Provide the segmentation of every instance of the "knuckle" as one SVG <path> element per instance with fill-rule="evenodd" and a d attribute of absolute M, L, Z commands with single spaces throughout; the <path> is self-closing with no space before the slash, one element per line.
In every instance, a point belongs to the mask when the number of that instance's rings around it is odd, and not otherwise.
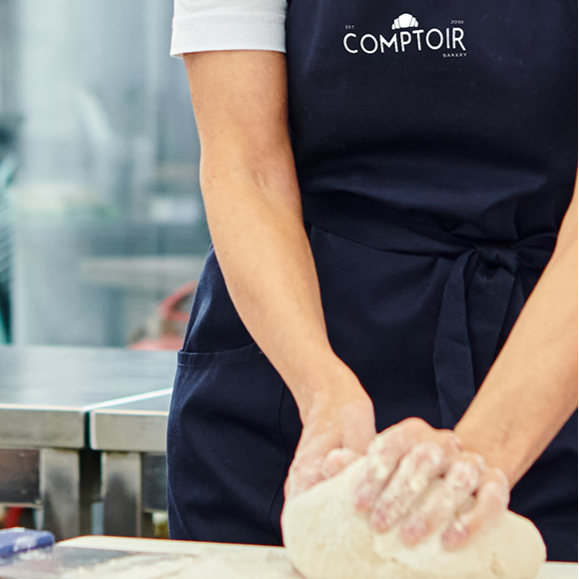
<path fill-rule="evenodd" d="M 442 461 L 444 457 L 444 452 L 438 444 L 432 441 L 425 441 L 418 444 L 412 449 L 411 454 L 417 464 L 432 465 L 438 466 Z"/>
<path fill-rule="evenodd" d="M 509 496 L 508 490 L 501 484 L 494 481 L 488 481 L 484 486 L 486 498 L 487 500 L 493 507 L 502 509 L 507 507 Z"/>
<path fill-rule="evenodd" d="M 400 453 L 404 452 L 404 450 L 407 444 L 407 439 L 402 430 L 397 430 L 392 432 L 388 440 L 388 450 L 392 452 Z"/>
<path fill-rule="evenodd" d="M 383 443 L 383 441 L 388 439 L 395 430 L 396 429 L 386 429 L 375 435 L 369 445 L 370 448 L 378 446 Z"/>
<path fill-rule="evenodd" d="M 476 453 L 464 451 L 462 452 L 459 461 L 469 462 L 480 474 L 484 473 L 488 471 L 484 458 L 480 455 Z"/>
<path fill-rule="evenodd" d="M 425 421 L 417 417 L 412 417 L 402 420 L 400 424 L 409 434 L 420 433 L 431 428 Z"/>
<path fill-rule="evenodd" d="M 449 519 L 453 515 L 456 510 L 457 504 L 454 496 L 449 493 L 443 488 L 432 493 L 426 503 L 418 508 L 423 515 L 424 519 L 429 527 L 437 527 L 441 524 Z"/>
<path fill-rule="evenodd" d="M 503 471 L 497 467 L 492 467 L 487 472 L 487 476 L 489 481 L 493 481 L 504 488 L 508 492 L 509 487 L 509 483 L 507 477 Z"/>
<path fill-rule="evenodd" d="M 373 456 L 378 456 L 382 454 L 388 446 L 388 442 L 383 438 L 376 437 L 370 444 L 368 448 L 368 455 Z"/>
<path fill-rule="evenodd" d="M 477 488 L 478 476 L 476 473 L 463 471 L 464 472 L 459 472 L 455 471 L 447 476 L 444 483 L 445 495 L 447 501 L 455 503 L 458 506 L 466 502 L 473 494 Z"/>
<path fill-rule="evenodd" d="M 450 470 L 447 478 L 459 489 L 466 488 L 474 489 L 477 485 L 480 477 L 478 468 L 471 462 L 467 460 L 460 460 L 453 463 Z"/>
<path fill-rule="evenodd" d="M 368 450 L 369 454 L 381 454 L 386 455 L 401 452 L 405 446 L 406 438 L 402 429 L 397 428 L 385 431 L 376 436 L 369 446 Z"/>
<path fill-rule="evenodd" d="M 451 431 L 445 431 L 445 438 L 444 443 L 451 453 L 456 454 L 463 452 L 463 446 L 461 441 L 459 437 Z"/>
<path fill-rule="evenodd" d="M 334 448 L 329 451 L 325 458 L 326 462 L 331 461 L 339 460 L 343 454 L 346 449 L 340 448 Z"/>
<path fill-rule="evenodd" d="M 369 457 L 368 467 L 367 472 L 367 477 L 370 479 L 374 479 L 378 481 L 386 481 L 390 474 L 391 469 L 389 468 L 387 464 L 383 461 L 380 453 L 376 453 Z"/>
<path fill-rule="evenodd" d="M 366 458 L 364 461 L 363 467 L 361 468 L 361 472 L 358 478 L 359 482 L 366 481 L 371 478 L 371 467 L 370 460 Z"/>

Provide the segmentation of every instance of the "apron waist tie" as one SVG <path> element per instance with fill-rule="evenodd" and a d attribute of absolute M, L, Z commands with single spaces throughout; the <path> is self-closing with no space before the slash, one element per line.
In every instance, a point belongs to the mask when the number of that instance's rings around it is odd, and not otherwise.
<path fill-rule="evenodd" d="M 380 208 L 374 203 L 341 194 L 332 195 L 304 196 L 304 211 L 306 222 L 352 241 L 387 251 L 412 255 L 434 255 L 455 260 L 443 292 L 433 350 L 433 363 L 443 428 L 453 429 L 473 399 L 477 388 L 473 360 L 473 342 L 476 341 L 477 364 L 486 372 L 494 361 L 508 310 L 520 312 L 525 300 L 520 287 L 515 289 L 519 268 L 529 268 L 542 271 L 552 254 L 556 239 L 556 232 L 540 233 L 518 241 L 486 242 L 482 240 L 465 240 L 434 226 L 432 220 L 423 222 L 406 214 Z M 473 313 L 477 312 L 477 324 L 476 337 L 469 334 L 469 323 Z"/>
<path fill-rule="evenodd" d="M 490 368 L 496 354 L 500 335 L 511 298 L 518 268 L 516 253 L 513 249 L 477 247 L 463 252 L 454 263 L 444 290 L 434 344 L 433 358 L 436 386 L 438 393 L 443 427 L 452 429 L 461 418 L 475 395 L 476 390 L 473 355 L 469 330 L 469 312 L 481 308 L 482 326 L 477 330 L 483 333 L 479 355 L 482 367 Z M 469 271 L 472 276 L 467 288 L 467 280 Z"/>

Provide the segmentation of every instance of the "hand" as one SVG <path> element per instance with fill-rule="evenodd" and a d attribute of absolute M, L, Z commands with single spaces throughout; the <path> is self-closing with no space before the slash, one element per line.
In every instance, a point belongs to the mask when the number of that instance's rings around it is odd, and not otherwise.
<path fill-rule="evenodd" d="M 367 468 L 355 488 L 354 503 L 358 510 L 368 513 L 371 526 L 379 532 L 384 532 L 399 524 L 402 541 L 412 546 L 446 523 L 442 536 L 443 547 L 450 549 L 461 547 L 481 529 L 491 523 L 508 507 L 509 489 L 506 477 L 498 468 L 487 468 L 482 457 L 477 454 L 463 451 L 460 440 L 452 431 L 434 429 L 421 419 L 410 418 L 380 433 L 369 447 Z M 436 485 L 426 500 L 417 504 L 417 499 L 430 485 Z"/>
<path fill-rule="evenodd" d="M 286 499 L 304 491 L 316 483 L 332 476 L 359 457 L 367 452 L 368 446 L 376 435 L 374 411 L 372 402 L 355 377 L 344 387 L 338 386 L 324 393 L 319 393 L 315 396 L 306 416 L 302 417 L 303 427 L 302 433 L 284 488 Z"/>

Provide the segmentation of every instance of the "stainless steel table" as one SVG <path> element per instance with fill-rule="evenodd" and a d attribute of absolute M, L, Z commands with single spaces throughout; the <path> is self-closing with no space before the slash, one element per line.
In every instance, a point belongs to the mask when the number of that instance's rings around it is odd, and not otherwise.
<path fill-rule="evenodd" d="M 88 413 L 94 409 L 144 399 L 162 392 L 170 392 L 176 365 L 176 354 L 172 352 L 141 352 L 122 349 L 0 346 L 0 504 L 24 506 L 41 509 L 41 526 L 54 532 L 58 540 L 91 532 L 91 504 L 100 498 L 100 456 L 88 446 Z"/>
<path fill-rule="evenodd" d="M 120 536 L 152 536 L 152 513 L 166 511 L 166 493 L 165 444 L 168 412 L 170 403 L 170 392 L 159 391 L 157 396 L 136 401 L 129 401 L 90 410 L 90 447 L 101 452 L 101 471 L 104 505 L 104 534 Z"/>

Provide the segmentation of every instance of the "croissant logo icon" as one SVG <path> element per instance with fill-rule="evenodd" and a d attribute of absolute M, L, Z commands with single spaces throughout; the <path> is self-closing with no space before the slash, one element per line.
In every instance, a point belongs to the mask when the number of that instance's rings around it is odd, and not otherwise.
<path fill-rule="evenodd" d="M 395 19 L 392 25 L 392 30 L 401 29 L 407 28 L 418 27 L 418 22 L 415 17 L 408 13 L 403 13 L 399 17 Z"/>

